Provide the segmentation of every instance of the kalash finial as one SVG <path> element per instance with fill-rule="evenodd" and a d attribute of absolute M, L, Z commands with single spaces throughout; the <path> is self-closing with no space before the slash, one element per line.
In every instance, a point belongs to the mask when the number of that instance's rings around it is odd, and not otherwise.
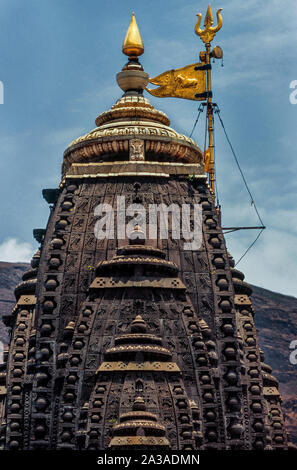
<path fill-rule="evenodd" d="M 117 74 L 117 82 L 121 89 L 126 92 L 125 95 L 137 95 L 142 94 L 148 83 L 149 75 L 143 71 L 143 66 L 138 62 L 138 57 L 144 53 L 144 46 L 136 21 L 134 12 L 133 11 L 130 24 L 125 37 L 122 48 L 123 53 L 129 57 L 129 61 L 123 68 L 121 72 Z"/>
<path fill-rule="evenodd" d="M 144 48 L 143 42 L 139 31 L 134 12 L 133 11 L 130 24 L 125 37 L 122 48 L 123 53 L 130 57 L 137 57 L 143 54 Z"/>

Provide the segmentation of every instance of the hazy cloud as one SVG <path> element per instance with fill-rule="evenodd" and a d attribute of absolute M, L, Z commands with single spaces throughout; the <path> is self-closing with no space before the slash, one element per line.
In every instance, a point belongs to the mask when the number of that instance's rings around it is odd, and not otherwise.
<path fill-rule="evenodd" d="M 0 245 L 0 260 L 6 262 L 30 262 L 34 251 L 33 247 L 28 243 L 20 241 L 15 238 L 10 238 L 3 241 Z"/>
<path fill-rule="evenodd" d="M 251 250 L 248 255 L 238 264 L 238 268 L 244 272 L 247 282 L 251 283 L 270 290 L 283 293 L 288 295 L 297 296 L 296 280 L 296 267 L 297 251 L 296 236 L 286 232 L 286 231 L 273 228 L 268 228 L 262 234 L 257 244 Z M 255 237 L 256 232 L 247 236 L 241 236 L 227 235 L 227 245 L 235 260 L 238 260 Z"/>

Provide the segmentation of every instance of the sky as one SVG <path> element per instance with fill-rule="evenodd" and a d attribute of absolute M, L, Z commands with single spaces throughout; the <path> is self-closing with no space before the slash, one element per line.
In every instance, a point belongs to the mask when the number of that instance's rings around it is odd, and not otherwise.
<path fill-rule="evenodd" d="M 0 261 L 29 261 L 37 246 L 32 235 L 32 229 L 46 227 L 49 209 L 41 194 L 42 188 L 53 188 L 59 185 L 63 152 L 72 140 L 94 128 L 94 119 L 102 112 L 110 108 L 122 94 L 114 78 L 127 61 L 120 48 L 134 10 L 145 48 L 141 63 L 152 78 L 166 70 L 197 62 L 204 43 L 194 33 L 197 12 L 206 13 L 208 1 L 146 0 L 104 0 L 0 0 L 0 78 L 4 91 L 4 102 L 0 107 Z M 297 106 L 290 102 L 290 83 L 297 79 L 297 0 L 244 0 L 215 0 L 211 3 L 214 15 L 218 8 L 223 8 L 223 27 L 217 34 L 212 46 L 220 45 L 224 52 L 224 68 L 218 60 L 212 67 L 214 101 L 219 105 L 224 123 L 245 175 L 266 228 L 256 244 L 237 267 L 245 273 L 247 282 L 275 291 L 296 296 L 297 224 L 296 212 L 297 190 L 296 134 Z M 222 204 L 223 226 L 258 225 L 258 221 L 217 118 L 215 124 L 216 161 L 219 199 Z M 198 102 L 169 98 L 160 99 L 147 95 L 151 103 L 170 117 L 172 128 L 189 136 L 197 115 Z M 226 236 L 228 249 L 237 261 L 256 236 L 255 231 L 240 231 Z M 192 136 L 203 147 L 203 118 Z"/>

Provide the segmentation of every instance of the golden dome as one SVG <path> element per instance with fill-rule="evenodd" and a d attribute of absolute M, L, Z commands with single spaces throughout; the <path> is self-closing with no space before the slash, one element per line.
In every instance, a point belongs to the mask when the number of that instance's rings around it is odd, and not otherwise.
<path fill-rule="evenodd" d="M 96 122 L 98 127 L 73 141 L 64 152 L 63 174 L 65 174 L 70 167 L 72 163 L 89 163 L 105 159 L 117 161 L 122 160 L 128 160 L 129 144 L 130 139 L 143 139 L 145 151 L 147 156 L 146 160 L 150 160 L 149 155 L 154 155 L 154 159 L 162 161 L 172 161 L 188 163 L 200 163 L 202 159 L 202 151 L 193 140 L 169 127 L 170 121 L 166 114 L 154 108 L 140 93 L 136 95 L 125 95 L 116 102 L 109 111 L 105 111 L 97 117 Z"/>

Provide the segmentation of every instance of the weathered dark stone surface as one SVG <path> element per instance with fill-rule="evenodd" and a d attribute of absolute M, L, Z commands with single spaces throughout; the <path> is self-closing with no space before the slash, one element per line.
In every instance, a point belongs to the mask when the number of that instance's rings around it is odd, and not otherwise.
<path fill-rule="evenodd" d="M 260 345 L 264 352 L 268 362 L 274 370 L 275 375 L 279 381 L 280 390 L 282 394 L 283 402 L 283 408 L 286 416 L 286 420 L 292 442 L 297 443 L 297 408 L 296 387 L 297 389 L 296 368 L 288 361 L 289 351 L 288 346 L 292 340 L 297 338 L 297 298 L 281 294 L 252 285 L 253 292 L 252 299 L 256 314 L 255 320 L 258 331 Z M 22 274 L 29 268 L 29 264 L 0 262 L 1 275 L 0 278 L 0 290 L 1 296 L 0 298 L 1 314 L 10 312 L 11 306 L 15 301 L 13 293 L 15 287 L 21 280 Z M 0 326 L 0 340 L 7 342 L 7 337 L 6 328 L 1 321 Z M 11 302 L 5 302 L 8 298 Z"/>
<path fill-rule="evenodd" d="M 7 449 L 103 449 L 110 448 L 173 449 L 287 449 L 288 445 L 277 380 L 259 347 L 251 299 L 251 289 L 227 252 L 218 213 L 203 170 L 201 151 L 194 143 L 160 123 L 160 116 L 141 95 L 133 92 L 118 101 L 110 113 L 104 114 L 104 125 L 69 147 L 65 154 L 62 181 L 51 209 L 46 231 L 39 234 L 41 246 L 15 290 L 16 306 L 3 320 L 12 330 L 10 346 L 0 373 L 0 389 L 1 447 Z M 184 248 L 185 240 L 175 238 L 171 221 L 167 238 L 154 240 L 130 240 L 130 234 L 139 235 L 139 225 L 134 225 L 124 239 L 95 238 L 96 208 L 100 203 L 108 203 L 116 210 L 117 196 L 125 196 L 126 205 L 140 202 L 147 211 L 150 204 L 191 205 L 191 230 L 193 223 L 193 202 L 202 208 L 202 245 L 193 251 Z M 141 159 L 135 152 L 136 142 L 142 149 Z"/>
<path fill-rule="evenodd" d="M 137 197 L 145 201 L 173 203 L 177 194 L 182 203 L 190 198 L 206 202 L 203 214 L 204 243 L 199 252 L 183 251 L 183 241 L 158 240 L 159 256 L 146 244 L 147 254 L 138 255 L 137 247 L 115 252 L 117 240 L 95 240 L 94 235 L 94 219 L 92 208 L 104 199 L 95 192 L 104 187 L 94 179 L 89 184 L 73 180 L 65 186 L 51 215 L 41 253 L 33 264 L 32 277 L 38 264 L 38 280 L 36 290 L 31 291 L 26 277 L 17 290 L 18 301 L 22 303 L 14 315 L 20 316 L 18 320 L 9 320 L 10 325 L 15 324 L 9 362 L 8 391 L 9 421 L 14 424 L 16 411 L 21 406 L 13 390 L 21 384 L 28 389 L 24 398 L 26 408 L 21 433 L 8 431 L 8 448 L 19 446 L 31 448 L 105 448 L 109 445 L 114 420 L 131 410 L 136 394 L 136 382 L 141 381 L 147 410 L 156 413 L 165 424 L 171 448 L 252 448 L 265 446 L 264 410 L 271 407 L 281 416 L 277 401 L 268 402 L 261 394 L 261 368 L 249 300 L 246 292 L 251 291 L 242 281 L 243 275 L 231 267 L 215 210 L 206 187 L 203 183 L 191 183 L 184 179 L 169 183 L 159 178 L 156 182 L 142 179 Z M 168 372 L 159 351 L 155 358 L 163 374 L 145 369 L 140 361 L 139 373 L 123 370 L 106 355 L 118 336 L 130 332 L 130 326 L 137 315 L 142 315 L 151 333 L 160 337 L 172 356 Z M 132 183 L 118 183 L 112 180 L 105 187 L 111 195 L 124 193 L 131 201 L 136 193 Z M 153 360 L 153 355 L 143 356 L 146 346 L 139 342 L 139 353 L 129 353 L 130 361 Z M 28 345 L 28 362 L 15 360 L 14 350 L 24 357 L 25 349 L 16 345 L 23 338 Z M 162 275 L 161 261 L 164 257 L 169 260 L 173 258 L 177 266 Z M 137 282 L 149 275 L 152 282 L 149 288 L 137 287 Z M 27 294 L 38 293 L 34 323 L 34 298 L 26 308 Z M 189 403 L 193 399 L 199 409 L 195 425 Z M 39 366 L 31 351 L 34 344 L 36 349 L 44 352 Z M 169 373 L 170 366 L 182 370 L 182 379 L 175 373 Z M 89 201 L 89 210 L 79 211 L 83 200 Z M 130 287 L 118 288 L 117 281 L 132 283 Z M 50 242 L 60 239 L 64 242 L 58 249 Z M 78 417 L 70 422 L 65 417 L 66 412 Z M 64 217 L 68 224 L 61 229 L 58 222 Z M 86 417 L 76 411 L 87 405 Z M 70 201 L 71 212 L 64 209 L 65 200 Z M 281 447 L 285 443 L 283 434 L 276 442 Z M 254 422 L 259 423 L 259 429 L 254 436 Z M 179 291 L 178 278 L 186 284 Z M 171 287 L 164 290 L 165 282 L 171 282 Z M 141 267 L 143 278 L 136 274 Z M 126 361 L 124 349 L 120 359 Z M 244 416 L 240 410 L 241 400 L 243 404 Z M 116 198 L 108 196 L 113 205 Z M 234 334 L 237 328 L 240 341 Z M 225 331 L 225 324 L 233 327 Z M 174 390 L 180 390 L 175 399 Z M 234 298 L 232 283 L 237 294 Z M 126 281 L 127 268 L 130 273 Z M 73 325 L 67 334 L 71 321 Z M 240 384 L 247 382 L 247 388 Z M 104 265 L 105 260 L 112 263 Z"/>

